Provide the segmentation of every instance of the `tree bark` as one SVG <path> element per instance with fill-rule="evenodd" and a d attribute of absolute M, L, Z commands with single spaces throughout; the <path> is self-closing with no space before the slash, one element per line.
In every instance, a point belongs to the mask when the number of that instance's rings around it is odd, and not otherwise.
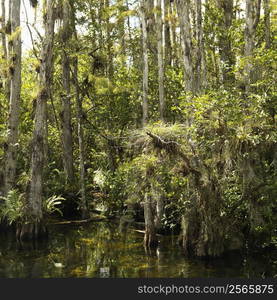
<path fill-rule="evenodd" d="M 170 14 L 169 23 L 170 38 L 171 48 L 171 52 L 172 50 L 171 57 L 171 67 L 177 67 L 179 60 L 178 62 L 177 47 L 176 28 L 176 21 L 173 17 L 175 14 L 176 6 L 175 8 L 174 2 L 171 2 L 170 0 L 169 7 L 169 16 Z"/>
<path fill-rule="evenodd" d="M 1 0 L 1 13 L 2 11 L 1 18 L 1 27 L 2 31 L 1 32 L 2 46 L 4 55 L 4 59 L 7 60 L 7 50 L 6 33 L 6 13 L 5 0 Z"/>
<path fill-rule="evenodd" d="M 220 29 L 219 40 L 219 50 L 221 63 L 222 77 L 223 83 L 229 82 L 234 80 L 234 77 L 232 73 L 230 73 L 231 69 L 234 64 L 234 56 L 232 50 L 232 44 L 230 38 L 230 34 L 229 34 L 233 20 L 234 16 L 233 12 L 234 0 L 217 0 L 217 4 L 219 9 L 223 14 L 222 21 L 221 19 L 219 25 Z"/>
<path fill-rule="evenodd" d="M 157 230 L 161 229 L 162 225 L 162 219 L 164 211 L 164 200 L 163 193 L 161 189 L 159 189 L 156 191 L 153 192 L 156 194 L 156 205 L 155 222 L 155 226 L 156 230 Z"/>
<path fill-rule="evenodd" d="M 261 0 L 246 0 L 246 16 L 245 39 L 245 58 L 247 59 L 244 72 L 245 72 L 245 85 L 246 93 L 249 93 L 251 89 L 251 85 L 253 82 L 253 66 L 251 62 L 255 45 L 255 36 L 256 28 L 259 22 L 260 16 Z"/>
<path fill-rule="evenodd" d="M 165 120 L 164 116 L 165 110 L 165 103 L 164 82 L 164 45 L 163 32 L 164 32 L 163 28 L 162 13 L 162 9 L 161 0 L 157 0 L 156 3 L 156 23 L 157 41 L 158 63 L 158 72 L 159 94 L 159 105 L 160 117 L 161 121 Z"/>
<path fill-rule="evenodd" d="M 192 51 L 193 47 L 192 44 L 191 27 L 189 11 L 190 1 L 187 1 L 177 0 L 177 10 L 179 18 L 180 26 L 181 38 L 183 54 L 184 71 L 185 79 L 185 88 L 190 92 L 194 92 L 194 74 L 192 56 Z"/>
<path fill-rule="evenodd" d="M 114 73 L 113 60 L 114 60 L 113 53 L 113 41 L 111 35 L 111 27 L 113 26 L 110 21 L 110 17 L 106 17 L 105 24 L 106 29 L 106 33 L 107 39 L 105 44 L 107 48 L 106 47 L 108 63 L 107 64 L 106 76 L 110 79 L 112 79 Z M 104 0 L 104 10 L 105 10 L 109 11 L 110 5 L 110 0 Z"/>
<path fill-rule="evenodd" d="M 6 11 L 5 0 L 1 0 L 1 12 L 2 10 L 1 19 L 1 36 L 3 52 L 3 57 L 5 62 L 9 61 L 8 60 L 7 38 L 6 35 L 7 30 L 6 25 L 7 27 L 6 20 Z M 5 94 L 5 96 L 7 100 L 7 103 L 10 99 L 10 78 L 7 73 L 8 72 L 4 72 L 3 77 L 3 83 Z M 10 18 L 9 21 L 10 23 Z"/>
<path fill-rule="evenodd" d="M 72 30 L 70 14 L 70 6 L 68 2 L 64 0 L 63 5 L 63 25 L 62 30 L 63 54 L 62 60 L 63 86 L 64 93 L 62 95 L 62 111 L 61 116 L 62 134 L 63 156 L 64 168 L 66 179 L 67 184 L 73 183 L 74 178 L 73 157 L 72 127 L 71 122 L 71 99 L 70 76 L 70 59 L 68 54 L 69 48 L 69 42 L 72 35 Z"/>
<path fill-rule="evenodd" d="M 27 212 L 28 224 L 22 224 L 21 233 L 17 233 L 21 238 L 26 239 L 38 238 L 45 233 L 45 230 L 42 222 L 43 218 L 42 206 L 43 188 L 43 176 L 46 158 L 45 155 L 45 145 L 47 140 L 46 131 L 46 118 L 47 100 L 49 99 L 52 80 L 53 52 L 54 28 L 55 23 L 54 10 L 54 0 L 46 0 L 44 6 L 45 15 L 44 22 L 45 34 L 42 42 L 41 55 L 41 62 L 39 78 L 39 92 L 36 105 L 34 130 L 33 137 L 33 145 L 31 163 L 31 177 L 29 197 L 27 202 L 28 210 Z"/>
<path fill-rule="evenodd" d="M 164 57 L 165 63 L 165 68 L 168 66 L 172 66 L 173 52 L 172 43 L 171 45 L 170 28 L 170 23 L 169 19 L 170 13 L 170 0 L 163 0 L 163 12 L 162 17 L 164 29 L 163 31 L 164 49 L 165 53 Z"/>
<path fill-rule="evenodd" d="M 206 66 L 205 61 L 204 40 L 203 34 L 202 15 L 202 0 L 195 0 L 196 14 L 196 38 L 197 42 L 196 57 L 196 72 L 195 85 L 195 89 L 198 93 L 206 84 Z"/>
<path fill-rule="evenodd" d="M 271 44 L 271 37 L 270 20 L 270 9 L 269 0 L 263 0 L 264 16 L 265 30 L 265 34 L 266 48 L 270 48 Z"/>
<path fill-rule="evenodd" d="M 11 84 L 10 95 L 9 112 L 8 125 L 7 148 L 6 154 L 5 177 L 5 191 L 6 193 L 13 188 L 14 188 L 15 184 L 17 151 L 18 147 L 18 128 L 19 124 L 20 104 L 21 82 L 21 45 L 20 22 L 20 8 L 21 0 L 11 0 L 11 33 L 13 36 L 9 55 L 10 59 L 10 68 Z"/>
<path fill-rule="evenodd" d="M 83 112 L 81 96 L 79 83 L 78 76 L 78 59 L 77 55 L 74 59 L 74 66 L 73 75 L 75 88 L 76 98 L 76 105 L 78 128 L 78 133 L 79 155 L 79 165 L 80 179 L 81 203 L 80 208 L 81 206 L 82 219 L 87 219 L 89 216 L 88 206 L 86 194 L 86 183 L 85 160 L 85 143 L 84 139 L 83 120 Z M 77 34 L 75 24 L 75 13 L 72 8 L 73 27 L 75 40 L 77 41 Z"/>
<path fill-rule="evenodd" d="M 150 196 L 146 191 L 145 195 L 144 204 L 144 210 L 145 226 L 144 245 L 145 247 L 149 248 L 153 247 L 157 245 L 157 238 L 156 233 L 154 220 L 154 216 L 151 198 L 151 194 Z"/>
<path fill-rule="evenodd" d="M 78 58 L 76 57 L 74 61 L 74 75 L 75 81 L 76 103 L 77 111 L 78 129 L 78 133 L 79 155 L 79 161 L 80 183 L 81 199 L 80 204 L 81 202 L 80 208 L 81 206 L 82 219 L 87 219 L 89 215 L 88 208 L 86 193 L 86 188 L 85 161 L 84 137 L 83 124 L 83 115 L 82 102 L 80 96 L 80 92 L 78 80 Z"/>
<path fill-rule="evenodd" d="M 143 56 L 143 85 L 142 106 L 142 115 L 143 113 L 142 120 L 142 126 L 145 127 L 148 121 L 148 87 L 149 89 L 148 82 L 148 75 L 149 71 L 148 58 L 148 36 L 147 32 L 146 13 L 146 1 L 148 0 L 142 0 L 140 10 L 141 19 L 142 31 L 142 36 Z"/>

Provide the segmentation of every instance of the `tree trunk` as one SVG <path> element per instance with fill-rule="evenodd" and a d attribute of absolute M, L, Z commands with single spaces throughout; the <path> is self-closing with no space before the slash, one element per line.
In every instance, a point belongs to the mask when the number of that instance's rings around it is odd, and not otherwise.
<path fill-rule="evenodd" d="M 1 33 L 2 45 L 4 57 L 5 60 L 7 60 L 7 51 L 6 34 L 6 13 L 5 0 L 1 0 L 1 13 L 2 11 L 1 18 Z"/>
<path fill-rule="evenodd" d="M 85 180 L 86 182 L 85 169 L 85 156 L 84 141 L 83 120 L 83 115 L 82 102 L 80 98 L 80 93 L 78 79 L 78 58 L 76 57 L 74 61 L 74 75 L 75 83 L 76 101 L 77 113 L 78 129 L 78 133 L 79 155 L 79 163 L 80 179 L 81 203 L 80 207 L 81 207 L 82 218 L 85 219 L 89 217 L 88 208 L 86 194 L 86 187 Z"/>
<path fill-rule="evenodd" d="M 42 206 L 43 188 L 43 176 L 45 164 L 45 144 L 47 139 L 46 134 L 46 115 L 47 101 L 50 96 L 50 91 L 52 80 L 53 50 L 54 30 L 55 19 L 54 14 L 54 0 L 47 0 L 44 5 L 45 16 L 44 21 L 45 35 L 43 39 L 41 51 L 41 62 L 39 78 L 39 92 L 36 105 L 34 130 L 33 137 L 33 145 L 31 163 L 31 177 L 29 197 L 27 202 L 28 210 L 27 212 L 28 224 L 23 224 L 21 228 L 18 229 L 17 235 L 21 237 L 21 239 L 36 239 L 43 235 L 46 231 L 42 222 L 43 218 Z"/>
<path fill-rule="evenodd" d="M 11 86 L 10 95 L 9 114 L 8 125 L 7 148 L 6 154 L 5 177 L 5 191 L 6 193 L 13 188 L 15 184 L 16 168 L 16 164 L 18 144 L 18 130 L 19 122 L 20 104 L 21 82 L 21 45 L 20 22 L 20 8 L 21 0 L 11 0 L 11 9 L 12 13 L 11 18 L 11 33 L 13 36 L 9 55 L 10 59 L 10 66 Z"/>
<path fill-rule="evenodd" d="M 249 93 L 251 89 L 251 85 L 253 82 L 253 66 L 251 62 L 253 54 L 255 43 L 255 36 L 256 28 L 258 24 L 260 17 L 261 0 L 246 0 L 246 17 L 245 40 L 245 56 L 247 60 L 246 62 L 245 69 L 245 85 L 246 93 Z"/>
<path fill-rule="evenodd" d="M 179 18 L 180 26 L 181 38 L 183 54 L 184 71 L 185 79 L 185 88 L 190 92 L 194 92 L 194 76 L 192 56 L 192 48 L 193 50 L 192 44 L 191 27 L 189 11 L 190 1 L 187 1 L 177 0 L 177 10 Z"/>
<path fill-rule="evenodd" d="M 63 17 L 62 38 L 63 46 L 64 46 L 62 59 L 63 87 L 64 92 L 62 95 L 62 111 L 61 116 L 62 134 L 63 156 L 64 168 L 66 179 L 66 183 L 72 184 L 74 179 L 73 156 L 72 128 L 71 121 L 71 104 L 70 71 L 70 59 L 68 54 L 69 48 L 69 41 L 72 35 L 72 29 L 70 15 L 70 6 L 68 2 L 64 0 L 63 5 Z"/>
<path fill-rule="evenodd" d="M 105 43 L 106 47 L 108 63 L 107 64 L 106 76 L 110 79 L 112 79 L 114 73 L 113 62 L 113 43 L 111 35 L 111 27 L 113 26 L 110 21 L 110 17 L 106 17 L 105 25 L 106 27 L 106 33 L 107 39 Z M 110 5 L 110 0 L 104 0 L 104 10 L 105 10 L 109 11 Z"/>
<path fill-rule="evenodd" d="M 217 0 L 217 4 L 220 11 L 222 11 L 223 16 L 220 22 L 219 26 L 220 30 L 219 37 L 219 49 L 221 64 L 222 75 L 223 83 L 229 82 L 234 80 L 234 74 L 230 73 L 231 69 L 234 64 L 234 55 L 232 51 L 232 46 L 230 38 L 230 31 L 234 15 L 233 12 L 234 0 Z"/>
<path fill-rule="evenodd" d="M 164 83 L 164 39 L 163 32 L 164 32 L 163 28 L 162 13 L 162 9 L 161 0 L 157 0 L 156 5 L 156 23 L 157 41 L 158 63 L 158 72 L 159 94 L 159 105 L 160 117 L 161 121 L 164 121 L 165 105 Z"/>
<path fill-rule="evenodd" d="M 79 155 L 79 165 L 80 179 L 80 183 L 81 199 L 80 204 L 82 216 L 82 219 L 85 219 L 89 217 L 88 205 L 87 201 L 86 192 L 86 183 L 85 160 L 85 143 L 84 139 L 83 120 L 83 114 L 82 101 L 80 97 L 80 89 L 78 77 L 78 58 L 77 55 L 74 59 L 74 68 L 73 73 L 75 89 L 76 97 L 77 118 L 78 126 L 78 133 Z M 73 26 L 75 39 L 77 42 L 77 34 L 75 26 L 75 13 L 72 9 Z"/>
<path fill-rule="evenodd" d="M 203 36 L 202 15 L 202 0 L 195 0 L 196 14 L 196 38 L 197 42 L 196 59 L 196 71 L 195 86 L 195 90 L 199 92 L 206 84 L 205 85 L 206 77 L 206 73 L 205 68 L 206 70 L 205 60 L 204 41 Z"/>
<path fill-rule="evenodd" d="M 6 20 L 6 13 L 5 0 L 1 0 L 1 8 L 2 12 L 1 19 L 1 36 L 3 53 L 3 57 L 6 63 L 8 61 L 8 57 L 7 42 L 6 34 L 7 30 L 6 25 L 7 27 Z M 5 96 L 8 102 L 10 99 L 10 78 L 6 72 L 5 71 L 3 78 L 3 87 L 4 85 Z"/>
<path fill-rule="evenodd" d="M 149 69 L 148 62 L 148 36 L 147 32 L 146 15 L 146 1 L 148 0 L 142 0 L 140 11 L 141 16 L 142 34 L 143 54 L 143 85 L 142 106 L 142 114 L 143 112 L 142 120 L 142 124 L 143 128 L 147 124 L 148 120 L 148 71 L 149 73 L 148 67 Z"/>
<path fill-rule="evenodd" d="M 161 229 L 162 225 L 162 219 L 164 211 L 164 201 L 163 196 L 160 192 L 159 190 L 157 196 L 156 201 L 156 206 L 155 223 L 155 227 L 157 230 Z"/>
<path fill-rule="evenodd" d="M 266 48 L 270 48 L 271 44 L 271 37 L 270 20 L 270 9 L 269 0 L 263 0 L 264 16 L 265 30 L 265 34 Z"/>
<path fill-rule="evenodd" d="M 146 191 L 145 195 L 144 204 L 144 210 L 145 226 L 144 245 L 145 247 L 150 248 L 157 245 L 157 238 L 156 233 L 154 220 L 154 216 L 151 198 L 151 194 L 150 196 Z"/>
<path fill-rule="evenodd" d="M 255 155 L 253 151 L 252 152 L 248 144 L 245 148 L 245 153 L 249 153 L 249 156 L 245 156 L 242 161 L 241 169 L 242 175 L 242 196 L 244 201 L 247 205 L 248 216 L 249 220 L 249 233 L 248 241 L 254 245 L 258 241 L 261 239 L 257 237 L 262 234 L 256 228 L 264 228 L 266 221 L 264 218 L 264 204 L 259 201 L 260 196 L 258 192 L 257 187 L 260 183 L 259 177 L 255 171 L 258 168 L 254 165 L 259 163 L 250 158 Z"/>
<path fill-rule="evenodd" d="M 168 22 L 169 22 L 170 41 L 171 47 L 171 52 L 172 50 L 171 57 L 171 67 L 177 67 L 179 64 L 177 47 L 176 28 L 176 21 L 174 17 L 175 15 L 175 11 L 176 9 L 174 4 L 175 3 L 170 1 L 169 6 L 169 15 L 170 17 Z"/>
<path fill-rule="evenodd" d="M 181 243 L 184 253 L 185 256 L 189 255 L 190 251 L 190 243 L 191 241 L 189 239 L 189 226 L 190 224 L 189 219 L 187 215 L 183 215 L 181 219 L 181 227 L 182 231 L 181 238 Z"/>
<path fill-rule="evenodd" d="M 163 0 L 163 14 L 162 16 L 164 29 L 163 34 L 164 45 L 163 45 L 165 53 L 164 57 L 165 61 L 165 68 L 168 66 L 172 66 L 173 52 L 170 34 L 170 23 L 169 19 L 170 13 L 170 0 Z"/>

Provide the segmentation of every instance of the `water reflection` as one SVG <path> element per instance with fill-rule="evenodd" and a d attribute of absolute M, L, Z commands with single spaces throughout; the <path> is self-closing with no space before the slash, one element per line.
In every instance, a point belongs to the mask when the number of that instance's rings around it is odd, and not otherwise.
<path fill-rule="evenodd" d="M 229 255 L 223 259 L 219 259 L 208 262 L 203 260 L 189 259 L 184 258 L 180 249 L 176 244 L 176 237 L 161 238 L 158 249 L 152 251 L 146 250 L 142 247 L 143 235 L 130 228 L 123 230 L 119 230 L 118 225 L 105 222 L 101 222 L 83 226 L 63 226 L 51 228 L 49 241 L 17 244 L 12 236 L 7 234 L 0 236 L 0 277 L 22 278 L 73 277 L 98 277 L 102 278 L 115 277 L 240 277 L 272 277 L 276 268 L 268 257 L 250 258 L 244 259 L 239 255 Z"/>

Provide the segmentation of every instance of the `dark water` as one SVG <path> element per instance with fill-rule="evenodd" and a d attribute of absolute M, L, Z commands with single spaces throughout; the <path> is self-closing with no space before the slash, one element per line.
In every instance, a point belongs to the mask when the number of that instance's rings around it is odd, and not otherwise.
<path fill-rule="evenodd" d="M 97 222 L 83 226 L 67 225 L 60 225 L 50 228 L 50 236 L 48 241 L 37 243 L 17 244 L 11 234 L 0 234 L 0 278 L 27 278 L 70 277 L 247 277 L 274 277 L 277 263 L 269 255 L 246 257 L 236 254 L 226 256 L 222 259 L 217 259 L 209 262 L 195 259 L 188 259 L 183 256 L 181 250 L 176 244 L 177 238 L 173 236 L 161 239 L 158 249 L 150 253 L 145 251 L 142 245 L 143 235 L 130 228 L 120 233 L 118 225 L 105 222 Z"/>

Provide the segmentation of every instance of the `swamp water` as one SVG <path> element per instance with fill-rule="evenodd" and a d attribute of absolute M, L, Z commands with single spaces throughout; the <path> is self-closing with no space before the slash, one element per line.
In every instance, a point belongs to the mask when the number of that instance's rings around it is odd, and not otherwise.
<path fill-rule="evenodd" d="M 16 243 L 13 235 L 6 233 L 0 233 L 0 278 L 48 278 L 71 277 L 126 277 L 130 278 L 155 277 L 259 277 L 274 277 L 276 269 L 276 263 L 269 254 L 246 257 L 237 254 L 227 255 L 223 258 L 213 260 L 208 262 L 200 259 L 190 259 L 183 257 L 181 248 L 177 244 L 177 236 L 161 237 L 159 247 L 154 251 L 146 252 L 143 246 L 143 235 L 130 227 L 122 232 L 117 224 L 109 222 L 98 222 L 80 226 L 72 225 L 57 225 L 49 228 L 49 239 L 44 242 L 20 244 Z"/>

